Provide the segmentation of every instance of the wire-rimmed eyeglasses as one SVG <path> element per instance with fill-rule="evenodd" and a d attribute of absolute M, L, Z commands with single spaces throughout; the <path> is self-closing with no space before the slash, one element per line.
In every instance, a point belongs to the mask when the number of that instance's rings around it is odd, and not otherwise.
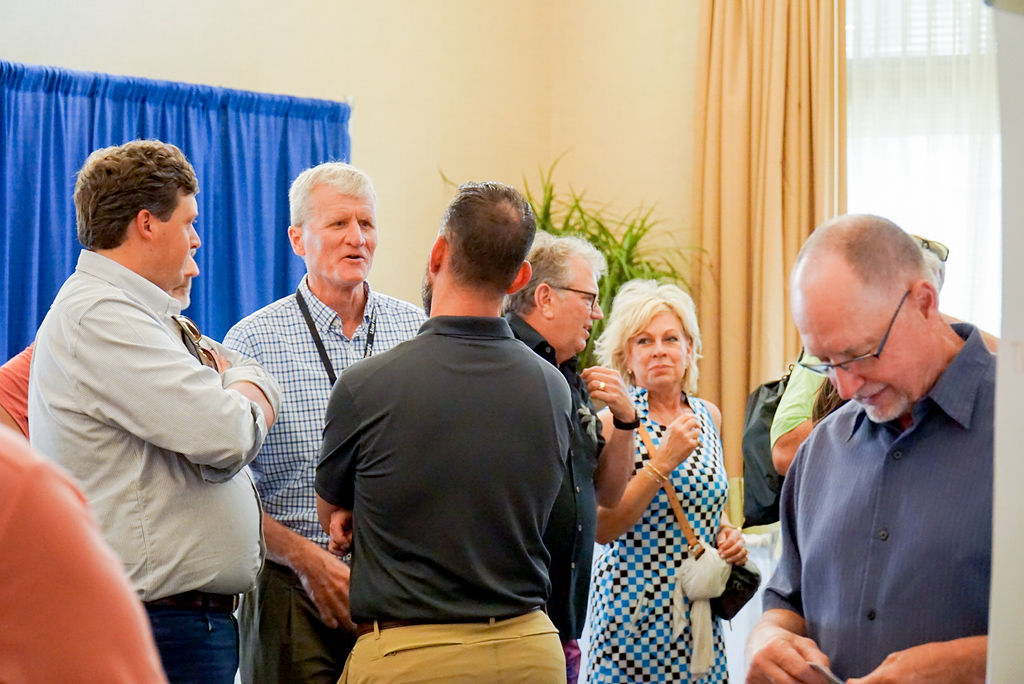
<path fill-rule="evenodd" d="M 822 362 L 814 363 L 799 361 L 799 365 L 811 371 L 822 375 L 826 375 L 830 372 L 840 369 L 849 372 L 852 365 L 858 362 L 873 358 L 879 358 L 884 349 L 898 315 L 905 301 L 912 291 L 908 289 L 902 297 L 881 341 L 876 351 L 865 353 L 844 361 L 835 363 Z"/>

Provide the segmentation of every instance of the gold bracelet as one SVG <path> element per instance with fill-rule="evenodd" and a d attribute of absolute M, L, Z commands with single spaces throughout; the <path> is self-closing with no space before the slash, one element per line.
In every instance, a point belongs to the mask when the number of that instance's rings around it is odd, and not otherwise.
<path fill-rule="evenodd" d="M 660 487 L 662 482 L 655 473 L 645 467 L 642 472 L 643 472 L 650 478 Z"/>
<path fill-rule="evenodd" d="M 649 460 L 644 462 L 644 467 L 650 470 L 658 479 L 660 484 L 668 481 L 668 477 L 658 469 Z"/>

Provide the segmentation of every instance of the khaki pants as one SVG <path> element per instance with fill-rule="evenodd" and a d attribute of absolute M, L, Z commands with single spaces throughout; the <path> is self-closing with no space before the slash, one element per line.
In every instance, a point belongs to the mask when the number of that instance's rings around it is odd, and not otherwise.
<path fill-rule="evenodd" d="M 544 612 L 538 610 L 515 618 L 490 623 L 474 623 L 417 625 L 378 630 L 359 637 L 338 684 L 417 683 L 471 683 L 486 682 L 496 684 L 566 684 L 565 660 L 557 630 Z"/>

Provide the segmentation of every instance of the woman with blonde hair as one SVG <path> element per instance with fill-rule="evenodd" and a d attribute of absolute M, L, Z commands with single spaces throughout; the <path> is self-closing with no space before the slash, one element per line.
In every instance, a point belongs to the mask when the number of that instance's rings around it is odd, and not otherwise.
<path fill-rule="evenodd" d="M 618 505 L 598 508 L 597 542 L 603 544 L 595 561 L 591 605 L 590 682 L 600 683 L 631 682 L 726 682 L 728 677 L 724 644 L 718 619 L 712 617 L 706 626 L 690 622 L 694 601 L 678 588 L 677 572 L 689 555 L 687 539 L 675 515 L 669 493 L 676 495 L 689 526 L 705 547 L 715 547 L 724 562 L 745 563 L 746 553 L 741 532 L 729 523 L 724 511 L 728 485 L 719 433 L 722 415 L 715 405 L 695 397 L 701 344 L 693 300 L 677 286 L 649 280 L 634 280 L 624 285 L 614 299 L 608 325 L 596 345 L 602 364 L 617 369 L 630 386 L 641 427 L 636 430 L 634 472 Z M 693 648 L 702 639 L 705 646 Z"/>

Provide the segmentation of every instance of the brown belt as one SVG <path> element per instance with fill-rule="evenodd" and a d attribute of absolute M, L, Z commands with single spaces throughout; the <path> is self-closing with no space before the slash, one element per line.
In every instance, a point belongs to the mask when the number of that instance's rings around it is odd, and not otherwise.
<path fill-rule="evenodd" d="M 186 592 L 144 602 L 146 606 L 165 607 L 183 610 L 194 610 L 219 613 L 232 613 L 238 608 L 238 595 L 228 595 L 211 593 L 199 591 Z"/>
<path fill-rule="evenodd" d="M 500 622 L 540 610 L 543 607 L 535 607 L 523 613 L 510 616 L 487 618 L 433 619 L 393 620 L 380 620 L 356 623 L 356 632 L 357 637 L 373 632 L 375 621 L 380 631 L 393 628 L 422 625 L 453 624 L 475 624 Z"/>

